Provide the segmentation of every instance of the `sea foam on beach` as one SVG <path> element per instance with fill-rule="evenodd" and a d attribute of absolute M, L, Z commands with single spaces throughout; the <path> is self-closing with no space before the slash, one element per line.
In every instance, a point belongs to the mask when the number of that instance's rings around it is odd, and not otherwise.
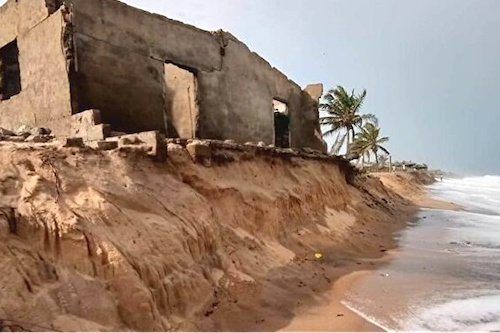
<path fill-rule="evenodd" d="M 444 200 L 451 201 L 461 204 L 465 210 L 479 213 L 495 215 L 500 215 L 500 176 L 494 176 L 488 175 L 488 176 L 457 179 L 447 179 L 442 182 L 438 182 L 430 187 L 432 195 Z"/>
<path fill-rule="evenodd" d="M 458 179 L 447 179 L 430 186 L 432 197 L 461 204 L 463 211 L 451 211 L 432 209 L 424 209 L 420 212 L 418 224 L 404 231 L 400 237 L 400 247 L 394 254 L 394 259 L 373 274 L 360 284 L 348 300 L 351 306 L 391 330 L 466 331 L 500 331 L 500 176 L 486 176 Z"/>
<path fill-rule="evenodd" d="M 403 324 L 403 328 L 410 330 L 464 330 L 485 331 L 500 330 L 500 177 L 495 176 L 478 177 L 446 180 L 431 187 L 432 194 L 439 198 L 459 203 L 464 207 L 464 211 L 454 212 L 440 211 L 441 219 L 446 229 L 445 237 L 452 247 L 449 256 L 454 256 L 453 261 L 462 266 L 457 268 L 457 282 L 442 288 L 426 302 L 422 302 L 407 322 Z"/>

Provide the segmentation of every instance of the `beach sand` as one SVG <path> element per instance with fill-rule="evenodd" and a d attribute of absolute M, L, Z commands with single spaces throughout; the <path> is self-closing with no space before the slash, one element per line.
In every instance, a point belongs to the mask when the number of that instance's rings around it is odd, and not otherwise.
<path fill-rule="evenodd" d="M 59 331 L 244 331 L 310 330 L 372 330 L 379 329 L 346 308 L 340 301 L 356 276 L 353 272 L 370 271 L 380 266 L 385 253 L 397 246 L 396 235 L 413 220 L 418 209 L 418 194 L 434 179 L 427 173 L 412 173 L 370 176 L 362 174 L 352 177 L 345 165 L 318 160 L 263 155 L 242 150 L 215 149 L 210 167 L 195 162 L 185 147 L 171 142 L 168 146 L 168 163 L 157 163 L 137 152 L 117 150 L 108 152 L 65 148 L 61 141 L 50 144 L 30 144 L 0 143 L 0 193 L 0 235 L 5 249 L 0 256 L 0 263 L 9 268 L 1 279 L 0 317 L 29 324 L 31 328 L 48 328 Z"/>
<path fill-rule="evenodd" d="M 320 332 L 330 331 L 337 332 L 349 331 L 364 332 L 380 332 L 385 330 L 345 306 L 341 301 L 344 294 L 356 280 L 369 272 L 365 270 L 360 270 L 348 274 L 339 278 L 328 292 L 324 296 L 322 303 L 317 306 L 310 308 L 302 308 L 297 311 L 296 316 L 288 325 L 280 330 L 282 332 L 301 332 L 305 331 Z"/>
<path fill-rule="evenodd" d="M 393 260 L 392 250 L 387 250 L 381 258 L 361 258 L 355 263 L 346 267 L 343 272 L 339 272 L 339 277 L 333 285 L 331 289 L 325 292 L 319 304 L 312 307 L 303 307 L 296 309 L 295 316 L 288 325 L 280 329 L 280 331 L 312 331 L 316 332 L 333 331 L 387 331 L 386 323 L 377 322 L 374 318 L 368 318 L 360 312 L 349 306 L 348 297 L 357 297 L 365 299 L 380 299 L 380 304 L 371 306 L 381 313 L 396 312 L 405 307 L 404 300 L 400 295 L 397 287 L 410 284 L 412 288 L 425 290 L 426 279 L 419 282 L 419 276 L 404 275 L 404 281 L 398 281 L 394 278 L 388 279 L 376 269 Z M 399 194 L 412 203 L 407 210 L 408 215 L 401 216 L 402 219 L 408 219 L 406 225 L 409 226 L 416 221 L 416 215 L 421 208 L 425 208 L 449 210 L 458 210 L 462 208 L 457 204 L 431 198 L 429 193 L 425 186 L 430 181 L 426 179 L 415 179 L 418 175 L 380 173 L 373 175 L 381 180 L 386 187 Z M 404 227 L 391 233 L 386 232 L 386 237 L 382 237 L 383 249 L 396 249 L 398 245 L 398 234 Z M 379 230 L 382 235 L 385 231 Z"/>

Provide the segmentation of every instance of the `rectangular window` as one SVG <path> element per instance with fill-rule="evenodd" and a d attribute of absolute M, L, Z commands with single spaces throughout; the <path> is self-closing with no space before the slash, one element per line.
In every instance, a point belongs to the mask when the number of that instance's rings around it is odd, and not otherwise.
<path fill-rule="evenodd" d="M 21 91 L 21 84 L 19 60 L 19 52 L 18 48 L 17 41 L 13 41 L 0 49 L 0 100 L 5 100 L 9 99 L 13 96 L 19 94 Z"/>

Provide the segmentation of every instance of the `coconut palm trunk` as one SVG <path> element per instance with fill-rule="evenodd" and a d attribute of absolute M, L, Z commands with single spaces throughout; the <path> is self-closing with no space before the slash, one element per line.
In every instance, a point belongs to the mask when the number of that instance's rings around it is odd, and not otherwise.
<path fill-rule="evenodd" d="M 350 140 L 351 142 L 350 137 L 351 139 L 350 135 L 350 131 L 348 130 L 347 129 L 346 145 L 346 155 L 349 154 L 350 150 Z"/>

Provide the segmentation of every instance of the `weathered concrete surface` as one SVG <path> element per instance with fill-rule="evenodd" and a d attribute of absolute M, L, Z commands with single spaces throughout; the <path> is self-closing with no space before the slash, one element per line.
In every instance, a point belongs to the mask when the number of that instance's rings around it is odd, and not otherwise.
<path fill-rule="evenodd" d="M 165 132 L 163 85 L 163 63 L 130 51 L 118 45 L 117 46 L 77 33 L 75 39 L 78 57 L 77 61 L 79 66 L 77 76 L 77 81 L 73 83 L 78 85 L 78 111 L 94 108 L 101 109 L 103 122 L 112 124 L 114 130 L 132 133 L 137 131 L 154 130 Z M 107 30 L 104 25 L 102 29 Z M 79 13 L 74 16 L 78 17 Z"/>
<path fill-rule="evenodd" d="M 7 43 L 17 37 L 20 53 L 22 92 L 10 100 L 0 103 L 0 126 L 11 128 L 19 124 L 40 125 L 51 127 L 56 135 L 69 135 L 70 115 L 89 109 L 101 109 L 104 123 L 111 124 L 112 130 L 130 133 L 153 130 L 172 136 L 220 139 L 232 139 L 239 143 L 260 141 L 274 145 L 274 121 L 272 100 L 284 101 L 289 108 L 291 146 L 324 149 L 324 143 L 319 135 L 318 110 L 314 108 L 314 100 L 297 85 L 229 33 L 225 32 L 209 32 L 128 6 L 116 0 L 64 0 L 73 12 L 62 14 L 61 0 L 11 0 L 0 8 L 0 43 Z M 178 95 L 169 90 L 167 62 L 188 69 L 196 75 L 197 96 L 190 94 L 197 102 L 199 112 L 189 113 L 189 106 L 182 115 L 181 105 L 193 106 L 192 102 L 178 102 Z"/>
<path fill-rule="evenodd" d="M 118 148 L 118 142 L 116 141 L 97 141 L 95 144 L 96 148 L 100 150 L 112 150 Z"/>
<path fill-rule="evenodd" d="M 319 83 L 320 84 L 311 84 L 307 86 L 306 87 L 304 90 L 310 97 L 313 102 L 314 102 L 315 106 L 318 106 L 319 100 L 323 94 L 323 84 Z"/>
<path fill-rule="evenodd" d="M 114 141 L 118 142 L 118 147 L 125 150 L 139 150 L 145 152 L 156 160 L 162 161 L 166 159 L 167 155 L 167 149 L 165 137 L 161 134 L 156 131 L 147 131 L 149 132 L 144 132 L 109 138 L 107 141 Z"/>
<path fill-rule="evenodd" d="M 8 0 L 4 5 L 0 7 L 0 20 L 1 24 L 0 35 L 0 47 L 14 40 L 18 36 L 24 35 L 41 22 L 47 18 L 50 12 L 46 2 L 57 1 L 55 0 Z M 58 7 L 53 6 L 54 9 Z"/>
<path fill-rule="evenodd" d="M 198 140 L 193 140 L 193 141 L 189 143 L 186 145 L 186 149 L 190 155 L 194 162 L 203 162 L 206 160 L 210 160 L 212 156 L 212 150 L 209 142 Z"/>
<path fill-rule="evenodd" d="M 273 143 L 274 135 L 274 120 L 273 99 L 278 99 L 287 103 L 291 117 L 291 128 L 292 144 L 300 145 L 298 132 L 301 116 L 300 94 L 301 90 L 299 86 L 292 82 L 284 75 L 275 69 L 231 35 L 224 33 L 225 53 L 222 70 L 215 80 L 217 93 L 210 93 L 206 96 L 200 97 L 203 102 L 201 109 L 202 122 L 200 131 L 205 138 L 225 139 L 229 138 L 241 143 L 249 141 L 263 141 L 269 144 Z M 203 73 L 199 75 L 200 91 L 205 92 L 214 87 L 205 85 L 205 80 L 210 74 Z M 207 82 L 212 83 L 210 78 Z"/>
<path fill-rule="evenodd" d="M 210 33 L 185 24 L 143 11 L 113 0 L 67 0 L 74 5 L 75 17 L 75 40 L 77 44 L 80 82 L 81 80 L 80 110 L 93 107 L 103 109 L 104 121 L 123 131 L 156 130 L 166 133 L 163 110 L 159 110 L 159 100 L 165 84 L 163 67 L 166 62 L 195 70 L 198 87 L 199 118 L 195 125 L 196 136 L 200 138 L 233 139 L 238 142 L 263 141 L 272 145 L 274 136 L 273 98 L 288 103 L 291 119 L 291 141 L 293 147 L 307 146 L 318 149 L 322 149 L 322 140 L 318 140 L 313 129 L 309 125 L 305 131 L 303 125 L 308 124 L 310 115 L 303 115 L 302 89 L 230 34 L 224 32 Z M 191 123 L 183 121 L 185 129 L 176 128 L 179 136 L 190 137 Z M 166 105 L 171 96 L 165 96 Z M 173 115 L 170 109 L 170 122 Z"/>
<path fill-rule="evenodd" d="M 71 119 L 70 137 L 75 137 L 82 138 L 85 142 L 92 141 L 100 141 L 104 140 L 111 135 L 111 129 L 110 125 L 106 124 L 102 124 L 101 115 L 100 110 L 92 109 L 94 110 L 89 110 L 73 115 Z"/>
<path fill-rule="evenodd" d="M 41 17 L 48 14 L 44 1 L 34 0 L 20 0 L 17 4 L 11 1 L 1 8 L 1 13 L 8 16 L 0 15 L 2 29 L 0 29 L 1 39 L 11 41 L 15 36 L 4 34 L 4 17 L 8 17 L 6 26 L 9 33 L 20 33 L 17 37 L 22 91 L 9 99 L 0 102 L 0 126 L 10 129 L 15 129 L 22 125 L 51 127 L 56 135 L 63 134 L 69 129 L 65 126 L 58 126 L 54 123 L 64 123 L 64 118 L 71 116 L 72 110 L 71 106 L 70 85 L 67 71 L 66 60 L 62 52 L 62 44 L 61 37 L 63 30 L 63 17 L 60 11 L 41 21 Z M 18 28 L 8 27 L 13 24 L 12 17 L 7 15 L 6 12 L 17 13 Z M 28 30 L 28 23 L 33 24 L 38 23 L 35 28 Z M 25 15 L 30 16 L 29 20 Z"/>
<path fill-rule="evenodd" d="M 89 130 L 88 128 L 98 125 L 102 123 L 100 110 L 94 109 L 90 109 L 92 110 L 87 110 L 79 113 L 72 116 L 72 123 L 71 130 L 70 134 L 73 136 L 77 136 L 80 132 Z"/>
<path fill-rule="evenodd" d="M 68 137 L 70 138 L 65 138 L 63 141 L 63 147 L 69 147 L 80 148 L 84 148 L 85 146 L 84 142 L 82 138 L 74 138 Z"/>
<path fill-rule="evenodd" d="M 306 87 L 302 94 L 303 120 L 301 130 L 309 135 L 302 136 L 303 141 L 301 146 L 314 148 L 323 151 L 327 151 L 327 144 L 323 139 L 319 124 L 319 111 L 318 113 L 320 99 L 323 94 L 323 84 L 311 84 Z"/>
<path fill-rule="evenodd" d="M 0 47 L 2 47 L 15 39 L 18 34 L 18 3 L 14 0 L 9 0 L 4 5 L 0 7 L 0 20 L 1 24 L 0 35 Z"/>

